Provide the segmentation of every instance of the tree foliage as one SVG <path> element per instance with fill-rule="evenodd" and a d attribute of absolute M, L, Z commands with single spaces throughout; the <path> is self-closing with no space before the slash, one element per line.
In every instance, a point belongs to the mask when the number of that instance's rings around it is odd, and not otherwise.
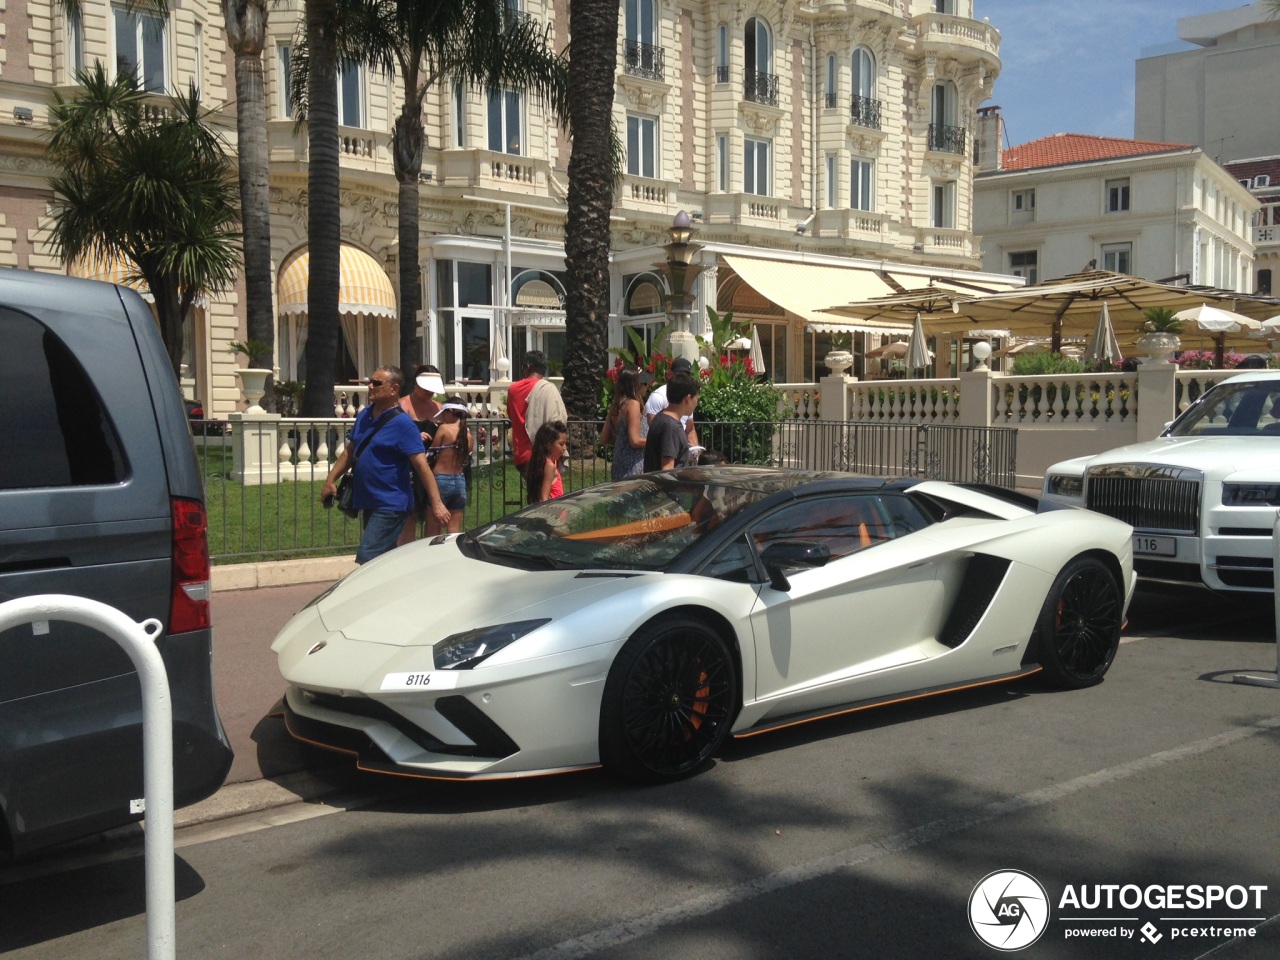
<path fill-rule="evenodd" d="M 80 88 L 69 100 L 56 92 L 46 156 L 57 171 L 49 180 L 53 193 L 51 242 L 62 261 L 109 264 L 123 258 L 134 267 L 128 279 L 144 281 L 153 297 L 160 328 L 175 374 L 183 355 L 183 321 L 196 301 L 231 287 L 240 266 L 239 215 L 234 165 L 224 139 L 209 122 L 194 83 L 186 93 L 162 99 L 144 93 L 131 73 L 123 72 L 110 81 L 100 61 L 75 76 Z"/>

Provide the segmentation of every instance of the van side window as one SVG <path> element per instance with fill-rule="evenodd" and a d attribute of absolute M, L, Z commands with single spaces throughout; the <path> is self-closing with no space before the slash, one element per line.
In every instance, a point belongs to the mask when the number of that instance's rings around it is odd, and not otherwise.
<path fill-rule="evenodd" d="M 0 410 L 4 410 L 6 441 L 0 455 L 0 490 L 121 483 L 126 473 L 120 441 L 83 367 L 56 335 L 30 316 L 0 306 Z"/>

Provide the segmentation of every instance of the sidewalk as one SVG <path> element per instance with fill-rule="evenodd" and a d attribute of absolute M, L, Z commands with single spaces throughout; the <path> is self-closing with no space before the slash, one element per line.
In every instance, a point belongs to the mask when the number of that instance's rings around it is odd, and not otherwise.
<path fill-rule="evenodd" d="M 175 811 L 175 826 L 186 827 L 296 803 L 311 802 L 350 790 L 355 770 L 350 758 L 304 747 L 287 734 L 282 720 L 271 715 L 285 688 L 269 646 L 278 632 L 297 611 L 331 583 L 355 569 L 354 556 L 214 566 L 212 570 L 213 661 L 215 694 L 219 712 L 236 756 L 224 785 L 215 795 L 197 804 Z"/>

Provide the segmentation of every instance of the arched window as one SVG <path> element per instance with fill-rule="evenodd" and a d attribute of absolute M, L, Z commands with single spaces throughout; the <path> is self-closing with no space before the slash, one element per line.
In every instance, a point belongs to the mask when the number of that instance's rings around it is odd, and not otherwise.
<path fill-rule="evenodd" d="M 857 47 L 853 52 L 851 61 L 853 93 L 851 104 L 851 123 L 874 129 L 881 129 L 880 102 L 876 97 L 876 69 L 874 55 L 864 47 Z"/>
<path fill-rule="evenodd" d="M 744 81 L 744 98 L 750 101 L 776 106 L 778 101 L 778 81 L 772 70 L 772 43 L 768 25 L 759 17 L 752 17 L 746 22 L 744 37 L 745 60 Z"/>
<path fill-rule="evenodd" d="M 763 20 L 757 17 L 752 17 L 747 22 L 745 28 L 745 57 L 747 69 L 766 74 L 772 73 L 772 49 L 771 38 L 768 26 Z"/>
<path fill-rule="evenodd" d="M 852 62 L 853 95 L 875 100 L 876 94 L 876 70 L 874 57 L 870 51 L 863 47 L 858 47 L 853 51 Z"/>

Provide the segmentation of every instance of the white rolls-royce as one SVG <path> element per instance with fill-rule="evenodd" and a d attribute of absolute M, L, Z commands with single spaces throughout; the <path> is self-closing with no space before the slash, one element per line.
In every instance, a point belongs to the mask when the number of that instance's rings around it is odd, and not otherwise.
<path fill-rule="evenodd" d="M 1227 592 L 1270 592 L 1274 586 L 1272 535 L 1280 505 L 1280 370 L 1245 373 L 1223 381 L 1206 391 L 1155 440 L 1058 463 L 1047 470 L 1042 494 L 1051 501 L 1080 506 L 1120 519 L 1134 527 L 1134 567 L 1140 578 L 1199 584 Z"/>

